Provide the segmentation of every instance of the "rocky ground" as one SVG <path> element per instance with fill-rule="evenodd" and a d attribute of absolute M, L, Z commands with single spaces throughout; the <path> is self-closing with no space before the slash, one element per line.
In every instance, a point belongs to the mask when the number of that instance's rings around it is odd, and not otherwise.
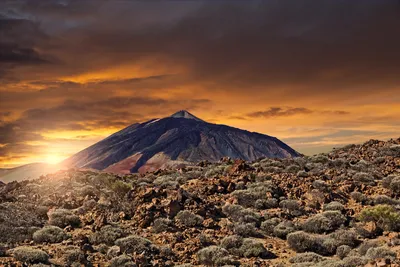
<path fill-rule="evenodd" d="M 290 159 L 261 159 L 254 162 L 235 161 L 226 158 L 217 163 L 202 162 L 197 165 L 178 170 L 166 170 L 145 174 L 134 174 L 121 176 L 98 172 L 69 170 L 46 176 L 36 180 L 0 184 L 0 265 L 9 266 L 255 266 L 321 266 L 328 267 L 373 266 L 400 266 L 397 259 L 400 251 L 400 199 L 400 139 L 385 142 L 372 140 L 362 145 L 353 145 L 315 156 Z"/>

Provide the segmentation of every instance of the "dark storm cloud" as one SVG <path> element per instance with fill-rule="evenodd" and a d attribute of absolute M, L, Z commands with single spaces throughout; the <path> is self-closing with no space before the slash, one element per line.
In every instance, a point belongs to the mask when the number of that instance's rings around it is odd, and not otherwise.
<path fill-rule="evenodd" d="M 8 63 L 23 64 L 32 64 L 48 62 L 34 47 L 38 42 L 46 37 L 44 33 L 40 29 L 38 24 L 26 19 L 11 18 L 0 14 L 0 64 Z"/>
<path fill-rule="evenodd" d="M 83 67 L 92 67 L 113 62 L 124 62 L 128 59 L 137 61 L 159 56 L 165 64 L 182 63 L 188 70 L 188 75 L 195 81 L 203 82 L 211 80 L 220 84 L 220 90 L 242 88 L 251 84 L 250 90 L 260 90 L 256 85 L 272 87 L 263 90 L 271 90 L 274 85 L 295 85 L 291 91 L 298 96 L 298 83 L 308 84 L 308 88 L 302 88 L 301 95 L 322 94 L 321 86 L 328 89 L 323 94 L 333 93 L 341 97 L 358 92 L 376 91 L 375 85 L 392 85 L 398 83 L 400 34 L 400 10 L 398 1 L 296 1 L 289 4 L 281 1 L 219 2 L 202 2 L 201 7 L 182 9 L 174 16 L 169 18 L 162 14 L 148 23 L 142 14 L 139 19 L 134 15 L 129 16 L 123 15 L 128 13 L 157 14 L 159 2 L 142 3 L 128 2 L 103 3 L 96 11 L 101 14 L 88 24 L 76 22 L 78 26 L 65 32 L 65 37 L 72 41 L 66 43 L 64 52 L 69 56 L 79 54 L 79 60 Z M 164 4 L 165 11 L 172 12 L 179 3 Z M 109 55 L 99 58 L 98 54 Z M 80 5 L 73 1 L 73 6 Z M 69 5 L 63 7 L 68 10 Z"/>
<path fill-rule="evenodd" d="M 95 1 L 65 1 L 46 1 L 39 6 L 28 0 L 19 7 L 22 12 L 39 15 L 44 30 L 59 26 L 58 31 L 53 33 L 61 48 L 53 50 L 58 56 L 68 58 L 68 64 L 59 68 L 66 72 L 82 71 L 124 62 L 140 62 L 149 58 L 158 58 L 160 63 L 168 65 L 181 64 L 188 70 L 185 75 L 192 82 L 204 83 L 210 81 L 219 85 L 217 89 L 240 93 L 245 85 L 251 92 L 272 91 L 275 85 L 293 86 L 289 91 L 294 96 L 332 94 L 340 98 L 359 92 L 368 93 L 376 92 L 378 85 L 386 88 L 399 82 L 400 56 L 398 49 L 400 45 L 400 5 L 396 0 L 340 1 L 307 1 L 288 2 L 282 1 L 231 1 L 163 2 Z M 66 20 L 57 20 L 54 14 L 61 14 Z M 298 89 L 299 82 L 308 86 Z"/>
<path fill-rule="evenodd" d="M 395 0 L 280 1 L 169 1 L 19 0 L 0 2 L 0 114 L 11 112 L 12 116 L 0 117 L 0 144 L 7 144 L 8 149 L 16 149 L 11 145 L 43 139 L 39 132 L 51 130 L 93 130 L 112 127 L 122 127 L 136 121 L 171 113 L 178 109 L 206 109 L 216 102 L 223 111 L 214 119 L 227 118 L 241 121 L 274 117 L 283 119 L 298 114 L 307 115 L 314 114 L 334 116 L 350 115 L 345 103 L 358 101 L 362 104 L 372 99 L 374 104 L 383 105 L 388 101 L 396 104 L 400 77 L 400 3 Z M 227 114 L 226 109 L 234 109 L 236 114 Z M 258 103 L 253 108 L 252 100 Z M 319 108 L 326 105 L 326 111 Z"/>

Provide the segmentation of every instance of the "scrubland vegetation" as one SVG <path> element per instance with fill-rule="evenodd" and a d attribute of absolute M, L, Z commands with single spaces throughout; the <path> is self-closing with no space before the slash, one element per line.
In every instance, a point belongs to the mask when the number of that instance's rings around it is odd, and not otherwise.
<path fill-rule="evenodd" d="M 68 170 L 45 176 L 35 180 L 10 183 L 0 186 L 0 265 L 9 266 L 124 266 L 300 266 L 348 267 L 370 265 L 387 266 L 399 264 L 398 255 L 400 248 L 400 199 L 400 139 L 385 142 L 372 140 L 362 145 L 353 145 L 338 149 L 326 154 L 288 159 L 261 159 L 254 162 L 247 162 L 225 158 L 216 163 L 204 162 L 178 170 L 163 170 L 146 174 L 116 175 L 99 172 Z"/>

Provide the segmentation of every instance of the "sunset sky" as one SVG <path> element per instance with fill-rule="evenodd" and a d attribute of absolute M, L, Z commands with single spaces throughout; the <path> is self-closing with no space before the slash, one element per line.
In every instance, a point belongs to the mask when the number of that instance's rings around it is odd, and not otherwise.
<path fill-rule="evenodd" d="M 398 138 L 400 134 L 400 4 L 399 0 L 273 1 L 118 1 L 56 0 L 52 1 L 28 0 L 1 0 L 0 6 L 0 168 L 13 167 L 28 163 L 41 161 L 53 163 L 62 160 L 114 132 L 133 123 L 170 115 L 178 110 L 184 109 L 209 122 L 224 124 L 277 137 L 303 154 L 313 154 L 351 143 L 360 143 L 370 139 Z"/>

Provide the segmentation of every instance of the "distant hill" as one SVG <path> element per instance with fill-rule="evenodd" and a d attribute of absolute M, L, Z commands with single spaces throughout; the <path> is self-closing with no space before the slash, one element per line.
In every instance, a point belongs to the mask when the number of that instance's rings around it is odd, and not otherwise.
<path fill-rule="evenodd" d="M 262 157 L 275 158 L 287 158 L 299 156 L 297 152 L 281 141 L 274 137 L 258 133 L 243 130 L 227 126 L 208 123 L 198 118 L 187 111 L 182 110 L 168 117 L 160 119 L 155 119 L 142 123 L 136 123 L 79 152 L 66 160 L 62 164 L 67 167 L 88 168 L 117 173 L 128 173 L 152 171 L 161 168 L 188 164 L 204 160 L 217 161 L 223 157 L 240 158 L 248 161 L 252 161 Z"/>
<path fill-rule="evenodd" d="M 56 165 L 49 164 L 43 163 L 31 163 L 33 164 L 28 164 L 21 166 L 13 168 L 5 169 L 0 169 L 0 181 L 6 183 L 14 181 L 18 181 L 37 178 L 42 175 L 48 174 L 56 171 L 60 169 L 60 166 Z"/>

